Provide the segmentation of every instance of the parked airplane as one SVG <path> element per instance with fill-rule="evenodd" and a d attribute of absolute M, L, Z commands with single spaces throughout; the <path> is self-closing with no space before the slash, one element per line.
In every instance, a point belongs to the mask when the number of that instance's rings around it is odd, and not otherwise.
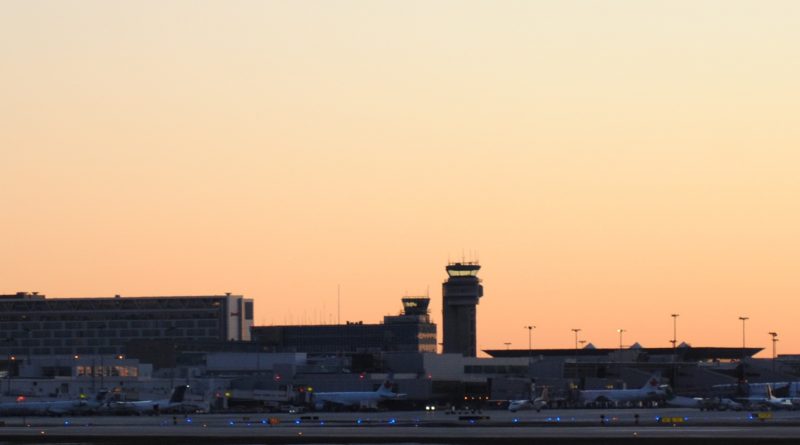
<path fill-rule="evenodd" d="M 739 411 L 743 409 L 743 405 L 728 398 L 713 397 L 709 398 L 680 396 L 673 393 L 669 385 L 662 385 L 661 387 L 664 391 L 666 395 L 664 401 L 667 407 L 694 408 L 701 410 L 717 410 L 721 411 L 730 410 Z"/>
<path fill-rule="evenodd" d="M 312 399 L 314 408 L 320 410 L 332 408 L 348 408 L 352 409 L 365 408 L 375 408 L 378 402 L 386 400 L 397 399 L 405 397 L 405 394 L 400 394 L 392 392 L 392 384 L 391 380 L 387 380 L 375 391 L 332 392 L 324 392 L 312 393 Z"/>
<path fill-rule="evenodd" d="M 798 397 L 798 382 L 791 382 L 782 384 L 778 383 L 766 383 L 766 390 L 767 394 L 766 399 L 762 402 L 768 407 L 772 409 L 787 409 L 791 410 L 800 408 L 800 397 Z M 781 396 L 776 396 L 779 392 Z M 791 395 L 795 393 L 795 397 Z M 757 385 L 756 383 L 751 386 Z"/>
<path fill-rule="evenodd" d="M 532 399 L 512 400 L 509 402 L 508 411 L 515 412 L 519 410 L 534 409 L 538 412 L 547 405 L 548 401 L 549 401 L 548 388 L 544 387 L 540 396 Z"/>
<path fill-rule="evenodd" d="M 666 394 L 665 398 L 665 402 L 666 406 L 670 407 L 687 408 L 696 408 L 702 410 L 706 409 L 705 399 L 701 398 L 695 398 L 683 396 L 676 395 L 667 388 L 665 388 Z"/>
<path fill-rule="evenodd" d="M 794 410 L 795 407 L 790 398 L 779 397 L 775 397 L 771 385 L 767 385 L 767 397 L 760 400 L 756 399 L 755 400 L 751 399 L 750 400 L 758 404 L 760 404 L 770 409 L 783 409 Z"/>
<path fill-rule="evenodd" d="M 659 386 L 659 375 L 654 373 L 640 389 L 615 389 L 583 390 L 579 392 L 579 401 L 585 404 L 596 403 L 613 403 L 615 404 L 633 402 L 639 402 L 662 399 L 666 397 L 666 393 L 664 389 Z"/>
<path fill-rule="evenodd" d="M 707 410 L 711 409 L 715 409 L 721 411 L 729 410 L 736 411 L 741 411 L 744 407 L 744 405 L 729 398 L 714 398 L 710 399 L 704 399 L 711 402 L 710 408 L 708 405 L 704 408 Z"/>
<path fill-rule="evenodd" d="M 713 388 L 716 392 L 727 395 L 750 407 L 762 407 L 768 409 L 786 409 L 790 410 L 795 409 L 800 402 L 800 398 L 790 396 L 797 391 L 796 382 L 749 383 L 743 382 L 735 384 L 715 385 Z M 777 392 L 788 395 L 786 397 L 778 397 L 774 395 Z"/>
<path fill-rule="evenodd" d="M 116 414 L 132 414 L 139 415 L 143 414 L 156 415 L 163 412 L 180 410 L 183 406 L 183 402 L 186 391 L 189 387 L 188 385 L 179 385 L 173 389 L 169 399 L 136 401 L 126 401 L 114 402 L 109 405 L 109 412 Z"/>
<path fill-rule="evenodd" d="M 767 392 L 767 386 L 772 386 L 773 394 L 779 397 L 800 397 L 800 381 L 774 381 L 772 382 L 762 382 L 756 383 L 740 382 L 733 384 L 720 384 L 712 386 L 712 390 L 716 392 L 740 396 L 760 395 L 765 396 Z"/>
<path fill-rule="evenodd" d="M 69 400 L 29 401 L 25 396 L 19 396 L 15 402 L 0 403 L 0 415 L 7 416 L 20 416 L 45 415 L 56 416 L 76 414 L 84 414 L 97 410 L 105 403 L 108 391 L 101 391 L 92 399 L 81 398 Z"/>

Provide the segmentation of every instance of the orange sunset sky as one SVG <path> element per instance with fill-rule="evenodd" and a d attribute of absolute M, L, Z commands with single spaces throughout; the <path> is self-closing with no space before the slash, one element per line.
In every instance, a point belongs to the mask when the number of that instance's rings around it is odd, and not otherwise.
<path fill-rule="evenodd" d="M 678 339 L 699 346 L 742 346 L 741 315 L 747 315 L 747 346 L 769 347 L 769 331 L 779 332 L 778 353 L 800 353 L 800 46 L 800 1 L 283 1 L 5 1 L 0 2 L 0 249 L 0 292 L 37 291 L 56 297 L 216 294 L 231 291 L 256 299 L 256 324 L 336 322 L 337 285 L 341 286 L 341 319 L 374 322 L 400 310 L 400 297 L 430 292 L 433 321 L 441 321 L 441 285 L 447 260 L 480 259 L 485 295 L 478 309 L 478 348 L 527 348 L 527 325 L 535 324 L 534 347 L 573 347 L 572 327 L 598 347 L 617 347 L 617 328 L 625 328 L 624 344 L 667 347 L 672 336 L 672 313 L 678 313 Z"/>

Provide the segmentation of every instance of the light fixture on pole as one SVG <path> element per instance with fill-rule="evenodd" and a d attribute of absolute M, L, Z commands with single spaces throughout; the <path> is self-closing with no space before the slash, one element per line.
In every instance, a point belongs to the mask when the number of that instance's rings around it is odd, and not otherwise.
<path fill-rule="evenodd" d="M 620 363 L 622 360 L 622 356 L 623 342 L 622 337 L 623 339 L 623 333 L 627 330 L 619 328 L 621 329 L 616 329 L 619 334 L 619 357 Z"/>
<path fill-rule="evenodd" d="M 581 330 L 580 328 L 573 328 L 571 329 L 574 333 L 575 343 L 575 347 L 576 353 L 577 355 L 578 341 L 578 332 L 582 331 Z"/>
<path fill-rule="evenodd" d="M 524 328 L 528 329 L 528 334 L 529 346 L 528 350 L 529 366 L 532 361 L 532 330 L 536 328 L 537 327 L 533 325 L 529 325 L 524 327 Z"/>
<path fill-rule="evenodd" d="M 778 334 L 777 332 L 770 332 L 768 333 L 772 338 L 772 370 L 774 374 L 776 367 L 775 363 L 776 359 L 776 344 L 778 340 L 777 338 Z"/>

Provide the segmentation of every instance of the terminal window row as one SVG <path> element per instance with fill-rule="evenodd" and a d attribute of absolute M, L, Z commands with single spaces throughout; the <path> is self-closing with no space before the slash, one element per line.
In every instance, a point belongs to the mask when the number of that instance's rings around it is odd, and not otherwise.
<path fill-rule="evenodd" d="M 464 365 L 464 374 L 500 374 L 523 375 L 527 373 L 528 369 L 526 366 L 504 365 Z"/>
<path fill-rule="evenodd" d="M 213 336 L 215 337 L 219 335 L 218 326 L 212 326 L 208 329 L 203 329 L 203 327 L 186 329 L 178 328 L 141 329 L 103 330 L 44 330 L 22 331 L 7 331 L 3 333 L 4 337 L 12 340 L 22 340 L 31 338 L 38 339 L 58 337 L 63 338 L 102 337 L 158 337 L 162 336 L 173 337 Z"/>
<path fill-rule="evenodd" d="M 57 330 L 70 329 L 68 330 L 89 329 L 152 328 L 163 328 L 167 329 L 172 328 L 215 327 L 219 326 L 220 322 L 216 317 L 212 319 L 192 319 L 162 320 L 113 320 L 101 322 L 95 321 L 48 322 L 4 323 L 0 323 L 0 331 L 11 332 L 20 336 L 27 336 L 28 332 Z"/>
<path fill-rule="evenodd" d="M 39 323 L 85 323 L 104 324 L 111 320 L 162 320 L 167 319 L 171 320 L 188 319 L 220 319 L 223 314 L 220 310 L 210 311 L 187 311 L 166 313 L 162 312 L 152 313 L 116 313 L 92 312 L 77 314 L 62 314 L 16 313 L 4 312 L 0 308 L 0 330 L 5 325 L 27 325 L 32 324 L 40 328 Z"/>

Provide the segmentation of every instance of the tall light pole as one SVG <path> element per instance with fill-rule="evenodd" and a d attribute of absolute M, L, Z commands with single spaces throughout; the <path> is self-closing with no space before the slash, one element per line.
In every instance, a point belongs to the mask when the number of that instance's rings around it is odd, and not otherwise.
<path fill-rule="evenodd" d="M 576 354 L 577 356 L 578 342 L 578 332 L 582 331 L 581 330 L 580 328 L 573 328 L 571 329 L 574 333 L 575 343 L 575 348 Z"/>
<path fill-rule="evenodd" d="M 533 325 L 529 325 L 524 327 L 524 328 L 528 329 L 528 334 L 529 346 L 528 350 L 529 354 L 529 365 L 531 364 L 532 360 L 532 330 L 536 328 L 537 327 Z"/>
<path fill-rule="evenodd" d="M 504 342 L 505 347 L 506 345 L 506 350 L 509 350 L 511 343 L 512 342 Z"/>
<path fill-rule="evenodd" d="M 674 313 L 670 315 L 673 319 L 673 338 L 671 341 L 673 349 L 673 356 L 674 356 L 676 352 L 677 340 L 677 319 L 679 316 L 679 314 Z"/>
<path fill-rule="evenodd" d="M 578 375 L 577 357 L 578 355 L 578 333 L 582 330 L 579 328 L 574 328 L 570 329 L 574 332 L 575 344 L 575 355 L 574 359 L 575 365 L 575 376 L 577 379 Z"/>
<path fill-rule="evenodd" d="M 746 342 L 745 339 L 746 339 L 745 334 L 745 322 L 750 318 L 745 316 L 740 316 L 739 318 L 742 322 L 742 361 L 744 361 L 745 357 Z"/>
<path fill-rule="evenodd" d="M 778 341 L 777 337 L 778 333 L 776 332 L 770 332 L 768 333 L 772 338 L 772 370 L 774 374 L 776 366 L 775 364 L 776 358 L 776 342 Z"/>
<path fill-rule="evenodd" d="M 677 368 L 676 370 L 677 354 L 677 348 L 676 350 L 677 342 L 677 319 L 680 315 L 676 313 L 670 314 L 673 319 L 673 338 L 671 341 L 673 350 L 672 359 L 673 365 L 672 370 L 672 374 L 671 383 L 674 389 L 676 386 Z"/>
<path fill-rule="evenodd" d="M 621 329 L 616 329 L 619 334 L 619 361 L 622 362 L 622 358 L 623 340 L 623 333 L 627 330 L 619 328 Z"/>

